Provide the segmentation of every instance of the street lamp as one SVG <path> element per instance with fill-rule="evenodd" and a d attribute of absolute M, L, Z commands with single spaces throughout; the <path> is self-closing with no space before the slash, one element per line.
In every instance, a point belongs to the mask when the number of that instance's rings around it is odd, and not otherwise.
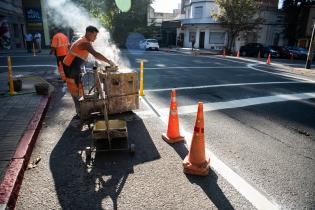
<path fill-rule="evenodd" d="M 311 40 L 309 47 L 309 51 L 308 54 L 305 68 L 307 69 L 311 69 L 311 65 L 313 57 L 313 53 L 315 45 L 314 42 L 314 33 L 315 27 L 315 23 L 314 21 L 313 29 L 312 33 Z"/>

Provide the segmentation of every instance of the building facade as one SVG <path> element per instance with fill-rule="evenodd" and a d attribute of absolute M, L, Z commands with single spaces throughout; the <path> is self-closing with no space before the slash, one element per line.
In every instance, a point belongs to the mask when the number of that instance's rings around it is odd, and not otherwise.
<path fill-rule="evenodd" d="M 183 47 L 189 48 L 192 47 L 192 39 L 195 39 L 195 48 L 205 49 L 222 50 L 227 45 L 228 39 L 228 35 L 225 28 L 222 27 L 221 24 L 212 18 L 212 14 L 218 10 L 218 6 L 215 2 L 215 0 L 183 0 L 184 5 L 183 9 L 184 13 L 181 22 L 181 26 L 177 30 L 177 38 L 183 43 Z M 282 34 L 283 28 L 283 19 L 281 14 L 278 9 L 278 1 L 272 0 L 260 0 L 262 10 L 260 15 L 266 20 L 259 30 L 253 31 L 250 33 L 241 33 L 236 39 L 234 49 L 236 51 L 243 45 L 250 42 L 257 42 L 266 45 L 284 45 L 286 43 Z"/>
<path fill-rule="evenodd" d="M 0 3 L 0 51 L 7 50 L 20 49 L 25 47 L 24 44 L 24 34 L 26 30 L 25 23 L 24 12 L 23 14 L 22 0 L 1 0 Z"/>

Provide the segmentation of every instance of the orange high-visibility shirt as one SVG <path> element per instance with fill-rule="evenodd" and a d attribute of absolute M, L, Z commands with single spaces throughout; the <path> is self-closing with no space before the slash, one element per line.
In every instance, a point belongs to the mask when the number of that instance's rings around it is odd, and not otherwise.
<path fill-rule="evenodd" d="M 81 37 L 81 38 L 77 40 L 77 41 L 73 43 L 69 51 L 63 61 L 64 64 L 68 66 L 70 66 L 75 58 L 79 58 L 82 62 L 79 63 L 83 63 L 88 57 L 89 53 L 87 50 L 81 50 L 79 47 L 80 44 L 83 43 L 91 43 L 85 37 Z"/>
<path fill-rule="evenodd" d="M 67 36 L 62 33 L 58 33 L 54 35 L 52 40 L 51 47 L 56 49 L 56 56 L 65 56 L 68 52 L 69 41 Z"/>

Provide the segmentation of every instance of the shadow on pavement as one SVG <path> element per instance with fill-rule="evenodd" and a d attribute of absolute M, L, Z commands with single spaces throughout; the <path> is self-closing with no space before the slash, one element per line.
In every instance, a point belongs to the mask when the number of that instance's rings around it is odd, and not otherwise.
<path fill-rule="evenodd" d="M 127 152 L 129 151 L 105 152 L 96 152 L 93 164 L 87 165 L 84 149 L 91 144 L 92 139 L 90 130 L 82 131 L 79 130 L 80 121 L 73 118 L 59 141 L 53 150 L 50 159 L 50 167 L 53 177 L 58 198 L 62 209 L 102 209 L 110 207 L 109 209 L 117 209 L 119 196 L 128 178 L 129 174 L 133 173 L 133 167 L 138 164 L 159 159 L 160 155 L 157 150 L 142 120 L 133 113 L 133 117 L 129 116 L 127 123 L 129 133 L 129 143 L 133 143 L 136 145 L 134 157 Z"/>
<path fill-rule="evenodd" d="M 214 205 L 220 210 L 222 209 L 227 210 L 231 210 L 235 209 L 233 207 L 222 191 L 220 187 L 218 186 L 217 181 L 218 177 L 214 171 L 210 169 L 209 175 L 205 177 L 199 176 L 188 175 L 186 174 L 187 179 L 193 184 L 196 184 L 200 186 L 202 190 L 203 190 Z M 182 160 L 187 156 L 188 152 L 189 152 L 184 143 L 177 143 L 173 144 L 170 144 L 181 158 Z"/>

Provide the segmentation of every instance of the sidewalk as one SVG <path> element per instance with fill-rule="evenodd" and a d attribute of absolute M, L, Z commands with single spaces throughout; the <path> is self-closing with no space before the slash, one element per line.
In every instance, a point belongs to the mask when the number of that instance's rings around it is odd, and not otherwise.
<path fill-rule="evenodd" d="M 35 143 L 37 135 L 40 129 L 42 120 L 48 107 L 49 101 L 49 96 L 41 96 L 36 94 L 34 86 L 37 83 L 45 81 L 39 77 L 22 77 L 22 91 L 18 92 L 15 96 L 8 96 L 7 77 L 0 77 L 0 84 L 6 84 L 0 86 L 0 105 L 1 109 L 0 116 L 0 194 L 0 210 L 4 209 L 12 203 L 13 203 L 20 186 L 32 149 L 32 145 Z"/>
<path fill-rule="evenodd" d="M 173 47 L 175 48 L 160 48 L 160 51 L 169 52 L 179 53 L 188 54 L 193 54 L 193 52 L 197 54 L 198 55 L 218 55 L 222 52 L 217 50 L 200 49 L 194 49 L 194 51 L 191 50 L 191 48 L 179 48 Z"/>

